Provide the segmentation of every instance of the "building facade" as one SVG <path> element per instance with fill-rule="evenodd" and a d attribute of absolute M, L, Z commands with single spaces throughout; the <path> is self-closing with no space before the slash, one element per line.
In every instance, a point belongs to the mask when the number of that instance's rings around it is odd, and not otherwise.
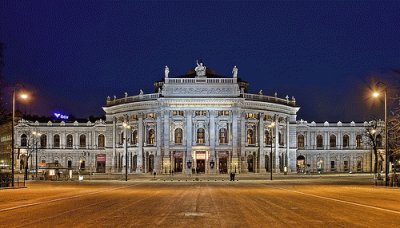
<path fill-rule="evenodd" d="M 272 170 L 276 172 L 298 172 L 313 171 L 336 172 L 370 172 L 371 150 L 359 137 L 365 129 L 364 124 L 354 123 L 320 124 L 297 121 L 298 106 L 294 97 L 278 98 L 276 94 L 272 96 L 263 95 L 261 90 L 258 94 L 247 93 L 248 83 L 238 78 L 238 70 L 235 66 L 230 77 L 212 74 L 201 62 L 193 72 L 183 76 L 169 77 L 169 68 L 165 67 L 164 80 L 155 83 L 155 93 L 146 94 L 141 91 L 138 95 L 130 96 L 126 93 L 122 98 L 108 97 L 104 108 L 107 119 L 84 123 L 58 123 L 50 122 L 46 123 L 32 122 L 21 120 L 16 127 L 16 147 L 19 151 L 18 164 L 21 168 L 31 161 L 36 162 L 33 155 L 29 161 L 28 156 L 38 152 L 38 163 L 58 163 L 70 169 L 89 170 L 93 172 L 122 173 L 126 167 L 129 173 L 150 173 L 155 172 L 163 174 L 176 173 L 187 174 L 191 173 L 222 174 L 231 172 L 246 173 L 264 173 Z"/>

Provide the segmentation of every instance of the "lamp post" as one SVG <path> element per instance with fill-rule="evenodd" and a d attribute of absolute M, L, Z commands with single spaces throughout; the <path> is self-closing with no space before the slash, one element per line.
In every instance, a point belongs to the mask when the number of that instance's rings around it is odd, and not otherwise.
<path fill-rule="evenodd" d="M 124 122 L 123 124 L 124 132 L 124 139 L 125 155 L 125 181 L 128 181 L 128 147 L 127 143 L 128 139 L 127 134 L 127 130 L 131 128 L 130 127 L 128 123 Z"/>
<path fill-rule="evenodd" d="M 377 86 L 381 86 L 383 87 L 384 95 L 384 114 L 385 132 L 385 186 L 388 186 L 389 182 L 388 181 L 389 172 L 388 151 L 388 138 L 387 119 L 387 88 L 385 84 L 381 82 L 379 82 L 378 81 Z M 382 94 L 378 91 L 376 91 L 371 95 L 375 98 L 379 97 Z"/>
<path fill-rule="evenodd" d="M 12 182 L 12 187 L 14 187 L 14 180 L 15 166 L 14 168 L 15 162 L 15 142 L 14 131 L 15 113 L 16 94 L 17 86 L 19 86 L 19 84 L 18 84 L 13 88 L 12 103 L 12 130 L 11 134 L 12 140 L 11 139 L 12 144 L 11 149 L 12 150 L 11 152 L 12 160 L 11 158 L 12 178 L 11 176 Z M 22 93 L 21 95 L 20 93 L 20 98 L 25 100 L 29 97 L 26 93 Z"/>
<path fill-rule="evenodd" d="M 273 122 L 267 127 L 270 128 L 271 137 L 269 138 L 271 138 L 270 143 L 271 147 L 270 156 L 270 179 L 272 182 L 273 178 L 273 170 L 272 165 L 273 161 L 272 157 L 273 153 L 273 129 L 275 125 L 275 123 Z"/>

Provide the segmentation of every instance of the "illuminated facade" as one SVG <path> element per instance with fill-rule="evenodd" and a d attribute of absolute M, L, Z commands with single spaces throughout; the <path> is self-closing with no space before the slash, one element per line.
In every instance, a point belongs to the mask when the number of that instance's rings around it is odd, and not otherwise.
<path fill-rule="evenodd" d="M 168 174 L 172 172 L 186 174 L 192 173 L 219 174 L 232 172 L 247 173 L 265 173 L 271 169 L 275 172 L 331 171 L 343 172 L 352 171 L 364 172 L 369 171 L 370 151 L 365 144 L 362 148 L 355 145 L 358 135 L 365 128 L 359 124 L 351 123 L 332 126 L 297 121 L 298 106 L 294 97 L 279 98 L 274 96 L 247 93 L 248 84 L 238 77 L 238 70 L 235 66 L 230 77 L 216 75 L 209 72 L 203 64 L 198 64 L 193 73 L 176 77 L 169 77 L 169 68 L 165 66 L 165 75 L 163 80 L 155 83 L 155 93 L 145 94 L 141 90 L 139 95 L 108 98 L 104 108 L 106 119 L 90 123 L 44 123 L 20 121 L 16 128 L 16 146 L 22 154 L 29 154 L 29 142 L 35 138 L 30 132 L 41 132 L 41 138 L 36 137 L 39 147 L 38 154 L 40 163 L 56 162 L 72 169 L 119 173 L 124 171 L 127 163 L 129 173 L 150 173 L 154 172 Z M 329 144 L 331 135 L 335 135 L 336 145 Z M 318 136 L 322 135 L 322 145 Z M 332 163 L 336 168 L 331 168 Z M 272 154 L 272 166 L 270 160 Z"/>

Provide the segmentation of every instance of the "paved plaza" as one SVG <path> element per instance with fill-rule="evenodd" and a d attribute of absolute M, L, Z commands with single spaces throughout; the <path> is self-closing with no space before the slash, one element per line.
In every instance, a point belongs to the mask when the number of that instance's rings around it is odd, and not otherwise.
<path fill-rule="evenodd" d="M 37 182 L 31 181 L 27 183 L 27 188 L 0 190 L 0 209 L 1 227 L 151 227 L 289 227 L 394 227 L 400 225 L 400 189 L 372 185 L 371 176 L 319 176 L 305 177 L 301 176 L 281 177 L 273 181 L 257 179 L 251 180 L 242 179 L 234 182 L 220 179 L 200 178 L 198 180 L 178 178 L 158 178 L 154 179 L 149 176 L 131 180 L 127 182 L 115 180 L 111 181 L 96 180 L 77 182 Z"/>

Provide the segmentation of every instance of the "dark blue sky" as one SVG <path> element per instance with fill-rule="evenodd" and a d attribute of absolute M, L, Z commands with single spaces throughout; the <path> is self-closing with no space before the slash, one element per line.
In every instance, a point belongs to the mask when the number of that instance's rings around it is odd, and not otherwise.
<path fill-rule="evenodd" d="M 147 93 L 153 92 L 153 82 L 163 77 L 163 66 L 168 65 L 172 75 L 182 75 L 195 66 L 196 59 L 202 58 L 207 67 L 214 69 L 218 74 L 231 75 L 233 64 L 239 67 L 239 76 L 250 83 L 250 91 L 255 92 L 261 89 L 269 96 L 278 91 L 278 96 L 295 96 L 301 108 L 298 117 L 311 121 L 359 121 L 371 118 L 374 109 L 383 109 L 379 106 L 367 105 L 363 91 L 372 75 L 379 78 L 378 72 L 386 72 L 394 68 L 400 68 L 400 4 L 396 1 L 271 1 L 267 2 L 245 1 L 206 2 L 126 1 L 23 1 L 3 0 L 0 4 L 0 41 L 6 45 L 4 75 L 8 83 L 22 82 L 35 91 L 35 100 L 29 105 L 28 112 L 34 114 L 49 115 L 56 110 L 82 117 L 103 114 L 102 108 L 108 95 L 121 97 L 125 91 L 133 95 L 142 89 Z"/>

